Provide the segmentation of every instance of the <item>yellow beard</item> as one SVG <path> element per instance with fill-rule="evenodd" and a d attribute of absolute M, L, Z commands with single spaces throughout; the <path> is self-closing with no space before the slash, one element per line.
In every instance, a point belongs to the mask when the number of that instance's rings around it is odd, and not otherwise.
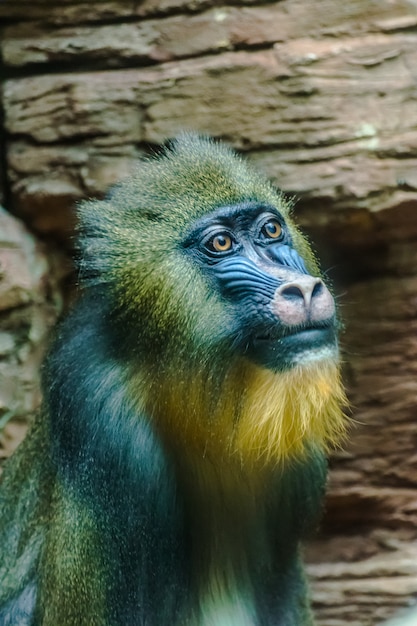
<path fill-rule="evenodd" d="M 186 626 L 207 626 L 220 623 L 250 625 L 256 622 L 255 593 L 252 586 L 250 556 L 255 542 L 263 538 L 265 518 L 264 506 L 270 497 L 271 485 L 278 490 L 275 470 L 293 459 L 302 459 L 312 447 L 325 450 L 339 442 L 345 431 L 345 419 L 341 408 L 346 401 L 341 383 L 338 364 L 329 358 L 295 366 L 286 372 L 273 372 L 242 359 L 232 364 L 226 377 L 219 381 L 208 372 L 195 374 L 188 379 L 178 371 L 170 386 L 164 382 L 158 386 L 157 399 L 145 408 L 153 417 L 168 451 L 175 460 L 177 475 L 190 521 L 194 583 L 199 601 L 199 610 L 186 622 Z M 266 563 L 270 553 L 269 547 L 260 540 L 260 545 Z"/>
<path fill-rule="evenodd" d="M 181 384 L 175 383 L 162 389 L 157 402 L 150 409 L 169 446 L 173 443 L 186 454 L 199 453 L 214 460 L 236 459 L 241 464 L 280 462 L 291 457 L 302 457 L 308 447 L 314 446 L 326 450 L 340 442 L 346 430 L 346 422 L 342 408 L 347 402 L 341 382 L 338 364 L 331 360 L 295 366 L 286 372 L 274 372 L 245 361 L 232 368 L 222 383 L 215 389 L 207 375 L 199 374 Z"/>
<path fill-rule="evenodd" d="M 246 391 L 245 398 L 234 434 L 232 446 L 243 460 L 254 461 L 261 458 L 265 461 L 280 461 L 290 457 L 299 457 L 303 455 L 307 445 L 327 450 L 331 447 L 338 444 L 345 433 L 346 423 L 342 408 L 347 402 L 341 383 L 339 369 L 336 363 L 331 362 L 324 364 L 319 362 L 305 366 L 299 365 L 286 372 L 276 373 L 256 367 L 253 368 L 253 380 Z"/>

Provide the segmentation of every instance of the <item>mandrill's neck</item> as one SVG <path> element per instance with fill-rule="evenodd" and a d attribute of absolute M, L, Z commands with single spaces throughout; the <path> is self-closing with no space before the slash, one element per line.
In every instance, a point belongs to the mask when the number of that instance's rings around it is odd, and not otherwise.
<path fill-rule="evenodd" d="M 255 624 L 255 591 L 252 587 L 254 571 L 270 571 L 277 546 L 276 534 L 286 537 L 287 545 L 279 548 L 285 552 L 291 542 L 288 537 L 300 535 L 299 525 L 314 518 L 320 509 L 325 479 L 324 450 L 339 441 L 345 430 L 345 421 L 340 409 L 344 396 L 337 365 L 333 363 L 296 368 L 285 373 L 275 373 L 244 362 L 226 375 L 221 383 L 212 381 L 208 375 L 196 377 L 183 385 L 171 386 L 169 393 L 160 392 L 158 405 L 152 407 L 157 426 L 168 450 L 176 463 L 177 479 L 185 499 L 186 517 L 189 521 L 193 573 L 201 616 L 192 618 L 189 625 L 236 624 L 247 626 Z M 228 611 L 234 616 L 229 620 Z"/>
<path fill-rule="evenodd" d="M 182 459 L 177 467 L 180 488 L 185 497 L 185 509 L 187 526 L 190 530 L 191 568 L 192 593 L 196 596 L 195 611 L 186 626 L 205 626 L 226 625 L 253 626 L 257 623 L 255 592 L 252 578 L 256 568 L 270 566 L 269 543 L 267 537 L 267 517 L 265 509 L 272 476 L 270 471 L 264 471 L 262 480 L 260 474 L 253 476 L 235 459 L 225 462 L 217 463 L 207 456 L 202 458 L 191 454 L 186 459 Z"/>
<path fill-rule="evenodd" d="M 211 376 L 209 371 L 197 372 L 191 377 L 177 375 L 177 380 L 162 384 L 158 389 L 157 401 L 147 408 L 147 413 L 153 416 L 158 430 L 169 448 L 174 445 L 180 457 L 188 453 L 202 459 L 209 458 L 215 465 L 236 463 L 243 468 L 247 467 L 252 475 L 256 468 L 275 467 L 290 459 L 302 459 L 308 449 L 315 447 L 326 452 L 339 443 L 345 434 L 346 420 L 341 407 L 347 403 L 340 376 L 338 362 L 331 360 L 314 362 L 307 365 L 297 365 L 286 372 L 274 372 L 241 359 L 220 378 Z"/>
<path fill-rule="evenodd" d="M 260 461 L 268 464 L 280 463 L 290 459 L 302 459 L 306 452 L 306 448 L 314 447 L 326 451 L 339 444 L 345 433 L 346 421 L 341 407 L 347 403 L 340 377 L 339 365 L 333 361 L 328 361 L 296 366 L 285 372 L 276 373 L 254 366 L 250 368 L 245 396 L 234 432 L 232 448 L 240 454 L 243 461 L 255 464 Z"/>

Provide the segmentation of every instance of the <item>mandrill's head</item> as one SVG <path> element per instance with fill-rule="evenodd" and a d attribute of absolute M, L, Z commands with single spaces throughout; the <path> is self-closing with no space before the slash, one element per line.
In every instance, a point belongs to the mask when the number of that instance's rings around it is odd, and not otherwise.
<path fill-rule="evenodd" d="M 335 302 L 324 282 L 310 247 L 291 220 L 288 202 L 270 183 L 225 146 L 195 135 L 183 134 L 161 156 L 143 162 L 136 175 L 116 187 L 104 202 L 85 202 L 80 208 L 83 257 L 80 270 L 88 288 L 104 290 L 110 300 L 113 322 L 125 355 L 129 355 L 132 385 L 139 389 L 142 398 L 152 386 L 152 400 L 145 408 L 163 429 L 176 430 L 188 447 L 222 449 L 225 454 L 237 454 L 241 460 L 272 459 L 276 461 L 304 453 L 307 446 L 325 447 L 338 441 L 345 428 L 341 410 L 345 397 L 340 383 Z"/>

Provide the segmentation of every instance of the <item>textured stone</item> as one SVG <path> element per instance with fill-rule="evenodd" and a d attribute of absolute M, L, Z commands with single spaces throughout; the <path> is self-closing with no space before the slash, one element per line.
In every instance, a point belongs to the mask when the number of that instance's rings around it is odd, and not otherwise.
<path fill-rule="evenodd" d="M 341 626 L 347 624 L 355 624 L 356 626 L 373 625 L 380 622 L 386 615 L 398 612 L 399 608 L 407 603 L 408 599 L 417 593 L 417 543 L 404 550 L 378 555 L 356 563 L 333 563 L 308 566 L 308 571 L 311 578 L 313 595 L 319 618 L 318 623 L 328 626 Z"/>
<path fill-rule="evenodd" d="M 255 0 L 240 2 L 238 7 L 212 0 L 143 0 L 138 4 L 122 2 L 76 2 L 55 4 L 38 2 L 29 3 L 21 2 L 17 5 L 10 0 L 3 0 L 0 6 L 0 14 L 17 23 L 5 30 L 2 48 L 5 64 L 13 66 L 70 61 L 80 65 L 87 60 L 94 62 L 100 61 L 108 67 L 122 65 L 126 62 L 146 59 L 157 61 L 251 45 L 265 46 L 272 42 L 305 38 L 307 31 L 311 38 L 352 36 L 364 33 L 406 31 L 416 26 L 417 18 L 410 10 L 410 2 L 398 0 L 394 4 L 388 0 L 353 0 L 348 4 L 338 6 L 333 0 L 322 0 L 319 4 L 306 0 L 287 0 L 263 5 Z M 51 24 L 61 27 L 51 32 Z M 314 20 L 310 19 L 314 9 Z M 185 20 L 184 11 L 189 13 Z"/>
<path fill-rule="evenodd" d="M 232 52 L 132 70 L 47 75 L 6 81 L 4 94 L 9 172 L 15 210 L 29 217 L 36 212 L 36 227 L 46 229 L 50 214 L 57 211 L 66 216 L 49 229 L 55 231 L 70 221 L 69 212 L 74 200 L 91 193 L 101 192 L 120 175 L 120 168 L 128 172 L 140 151 L 137 146 L 158 143 L 188 127 L 229 139 L 236 147 L 251 151 L 252 157 L 284 190 L 297 195 L 303 204 L 323 206 L 319 218 L 325 223 L 348 215 L 361 229 L 363 238 L 385 219 L 377 214 L 394 210 L 402 223 L 414 214 L 417 197 L 417 147 L 414 67 L 417 60 L 417 38 L 407 33 L 398 32 L 345 39 L 317 41 L 301 40 L 277 44 L 274 49 L 250 52 Z M 93 167 L 85 181 L 85 167 L 91 160 L 106 167 Z M 401 116 L 392 116 L 392 110 L 401 111 Z M 414 218 L 409 226 L 417 229 Z M 42 220 L 43 209 L 49 216 Z"/>
<path fill-rule="evenodd" d="M 58 277 L 52 259 L 47 257 L 41 247 L 21 223 L 0 208 L 0 459 L 8 455 L 23 437 L 27 426 L 27 422 L 38 408 L 40 401 L 39 383 L 40 365 L 48 335 L 62 305 L 61 299 L 56 281 Z"/>
<path fill-rule="evenodd" d="M 266 3 L 249 0 L 227 4 L 214 0 L 93 1 L 3 0 L 0 4 L 2 58 L 7 74 L 3 87 L 5 195 L 11 207 L 39 232 L 66 242 L 74 227 L 74 200 L 103 194 L 108 186 L 127 175 L 140 155 L 187 127 L 222 137 L 239 149 L 296 200 L 296 215 L 316 244 L 337 292 L 341 317 L 345 324 L 342 346 L 353 421 L 349 443 L 332 458 L 326 511 L 320 536 L 306 547 L 319 626 L 375 626 L 416 597 L 417 488 L 417 384 L 417 88 L 417 17 L 415 0 L 320 0 L 283 0 Z M 17 222 L 3 217 L 0 225 L 3 274 L 0 279 L 0 377 L 0 421 L 12 411 L 23 418 L 37 407 L 37 368 L 47 327 L 55 315 L 47 285 L 51 271 L 49 260 Z M 8 422 L 0 454 L 7 454 L 23 434 L 23 421 Z"/>
<path fill-rule="evenodd" d="M 417 431 L 415 419 L 417 402 L 417 280 L 416 276 L 417 246 L 414 240 L 409 246 L 386 242 L 385 255 L 380 267 L 383 276 L 367 275 L 347 286 L 341 305 L 346 325 L 343 343 L 345 348 L 346 374 L 352 406 L 353 422 L 348 444 L 333 457 L 321 538 L 311 543 L 308 550 L 313 587 L 313 596 L 320 626 L 340 626 L 347 623 L 359 626 L 372 626 L 389 616 L 417 596 Z"/>

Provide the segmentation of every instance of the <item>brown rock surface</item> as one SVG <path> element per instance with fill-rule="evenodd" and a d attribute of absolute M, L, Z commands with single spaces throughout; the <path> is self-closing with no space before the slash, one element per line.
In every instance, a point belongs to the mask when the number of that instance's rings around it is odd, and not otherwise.
<path fill-rule="evenodd" d="M 39 379 L 41 361 L 50 330 L 62 305 L 61 298 L 56 281 L 57 272 L 53 270 L 54 264 L 47 256 L 35 239 L 16 218 L 7 213 L 0 206 L 0 459 L 8 455 L 16 446 L 23 437 L 27 427 L 27 422 L 38 408 L 40 402 Z"/>
<path fill-rule="evenodd" d="M 243 151 L 285 191 L 297 197 L 297 217 L 312 236 L 339 293 L 341 314 L 347 325 L 342 340 L 353 422 L 350 442 L 332 458 L 327 509 L 321 535 L 307 549 L 318 621 L 321 626 L 372 626 L 417 597 L 416 555 L 417 527 L 417 7 L 415 0 L 286 0 L 264 3 L 248 0 L 227 3 L 216 0 L 144 0 L 140 2 L 67 0 L 2 0 L 0 7 L 4 118 L 0 146 L 4 175 L 0 183 L 7 206 L 39 233 L 67 242 L 73 227 L 73 202 L 81 197 L 102 195 L 108 186 L 128 174 L 139 155 L 186 127 L 224 138 Z M 0 388 L 3 416 L 11 409 L 19 416 L 30 415 L 38 402 L 36 389 L 40 347 L 54 315 L 48 284 L 49 261 L 17 223 L 1 217 L 0 233 L 17 228 L 19 244 L 8 234 L 0 249 L 6 271 L 0 284 L 0 360 L 7 394 Z"/>
<path fill-rule="evenodd" d="M 376 624 L 417 597 L 417 425 L 417 274 L 405 276 L 391 275 L 395 250 L 385 258 L 391 264 L 391 270 L 381 267 L 382 276 L 354 282 L 348 288 L 343 300 L 346 328 L 344 339 L 346 362 L 346 373 L 352 406 L 353 422 L 350 441 L 332 460 L 325 516 L 321 537 L 309 546 L 310 573 L 313 580 L 313 595 L 320 625 L 341 626 L 347 623 L 359 626 Z M 417 246 L 414 241 L 407 252 L 407 245 L 401 252 L 401 263 L 407 255 L 409 272 L 416 272 Z"/>
<path fill-rule="evenodd" d="M 408 213 L 417 193 L 417 109 L 415 105 L 417 54 L 416 15 L 410 2 L 373 1 L 344 3 L 287 0 L 260 6 L 218 6 L 207 8 L 210 3 L 192 5 L 195 12 L 185 19 L 181 11 L 192 6 L 186 2 L 170 3 L 169 13 L 165 3 L 143 3 L 138 10 L 123 3 L 94 3 L 94 20 L 83 3 L 63 3 L 59 24 L 53 6 L 33 3 L 34 19 L 13 19 L 12 3 L 6 0 L 12 24 L 3 31 L 2 52 L 10 79 L 5 82 L 4 95 L 8 171 L 14 207 L 39 230 L 63 234 L 71 224 L 70 208 L 75 199 L 102 191 L 129 169 L 147 144 L 157 144 L 184 128 L 192 128 L 226 138 L 237 147 L 251 152 L 253 157 L 282 188 L 301 197 L 304 202 L 330 209 L 321 213 L 321 220 L 338 219 L 339 213 L 365 210 L 367 233 L 383 219 L 374 215 L 392 208 Z M 34 66 L 28 77 L 13 78 L 13 69 Z M 118 22 L 112 23 L 120 7 Z"/>

